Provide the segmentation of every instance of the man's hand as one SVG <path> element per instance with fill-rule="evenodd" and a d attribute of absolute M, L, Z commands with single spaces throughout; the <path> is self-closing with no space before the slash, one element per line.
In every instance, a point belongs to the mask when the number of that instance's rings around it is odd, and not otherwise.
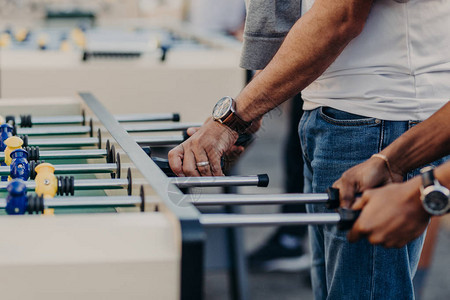
<path fill-rule="evenodd" d="M 403 246 L 423 233 L 429 223 L 430 215 L 423 208 L 420 199 L 420 194 L 419 190 L 420 182 L 420 178 L 414 178 L 413 180 L 403 183 L 395 183 L 379 188 L 365 191 L 361 197 L 357 199 L 351 209 L 362 210 L 361 214 L 348 234 L 348 238 L 350 242 L 354 242 L 363 237 L 367 237 L 368 241 L 373 244 L 378 244 L 388 247 L 394 247 L 398 248 Z"/>
<path fill-rule="evenodd" d="M 385 163 L 381 158 L 373 157 L 366 161 L 347 170 L 332 186 L 339 189 L 341 206 L 346 208 L 350 208 L 355 200 L 355 195 L 368 189 L 384 185 L 385 184 L 395 182 L 401 182 L 403 178 L 402 174 L 393 173 L 393 181 Z"/>
<path fill-rule="evenodd" d="M 187 133 L 191 135 L 190 138 L 170 151 L 168 156 L 171 169 L 178 176 L 223 176 L 221 165 L 221 159 L 224 154 L 231 149 L 238 137 L 237 133 L 226 126 L 210 119 L 209 118 L 199 130 L 192 129 Z M 209 164 L 202 166 L 196 165 L 201 162 L 209 162 Z"/>

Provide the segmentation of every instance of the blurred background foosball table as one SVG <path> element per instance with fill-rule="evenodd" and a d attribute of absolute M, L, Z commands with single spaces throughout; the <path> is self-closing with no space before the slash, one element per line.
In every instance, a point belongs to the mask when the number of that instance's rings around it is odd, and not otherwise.
<path fill-rule="evenodd" d="M 112 113 L 134 112 L 136 106 L 152 108 L 152 112 L 182 111 L 186 121 L 198 120 L 198 116 L 207 116 L 215 102 L 225 94 L 236 95 L 245 84 L 246 74 L 239 66 L 240 43 L 233 38 L 220 34 L 205 33 L 180 21 L 183 10 L 180 1 L 159 1 L 166 11 L 152 1 L 88 1 L 79 1 L 74 4 L 70 1 L 0 1 L 0 80 L 0 97 L 44 97 L 72 95 L 82 90 L 89 90 L 105 102 Z M 178 9 L 167 10 L 173 6 Z"/>

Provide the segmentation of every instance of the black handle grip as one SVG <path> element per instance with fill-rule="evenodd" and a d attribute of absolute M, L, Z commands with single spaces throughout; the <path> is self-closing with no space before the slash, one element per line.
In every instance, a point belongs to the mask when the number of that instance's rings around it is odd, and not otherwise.
<path fill-rule="evenodd" d="M 335 209 L 339 207 L 340 205 L 339 193 L 339 189 L 331 187 L 330 186 L 327 190 L 328 195 L 329 199 L 326 204 L 326 207 L 329 209 Z"/>
<path fill-rule="evenodd" d="M 358 218 L 361 212 L 361 210 L 353 210 L 344 208 L 340 208 L 339 207 L 338 212 L 341 218 L 342 219 L 338 222 L 337 227 L 340 230 L 347 230 L 351 229 L 353 225 Z"/>
<path fill-rule="evenodd" d="M 169 177 L 176 177 L 176 175 L 171 169 L 168 160 L 166 159 L 156 157 L 152 157 L 152 159 L 161 170 Z"/>
<path fill-rule="evenodd" d="M 173 113 L 172 121 L 175 122 L 179 122 L 181 118 L 179 113 Z"/>
<path fill-rule="evenodd" d="M 340 200 L 339 193 L 339 189 L 331 187 L 330 186 L 327 190 L 327 193 L 329 198 L 326 204 L 326 207 L 329 209 L 336 209 L 340 207 Z M 359 197 L 363 194 L 361 193 L 356 193 L 354 198 Z"/>
<path fill-rule="evenodd" d="M 258 177 L 258 182 L 257 187 L 267 187 L 269 184 L 269 178 L 268 174 L 261 174 L 257 175 Z"/>

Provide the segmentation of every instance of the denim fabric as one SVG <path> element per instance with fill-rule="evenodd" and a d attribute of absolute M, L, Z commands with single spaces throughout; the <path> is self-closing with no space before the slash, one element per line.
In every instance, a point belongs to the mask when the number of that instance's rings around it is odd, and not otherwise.
<path fill-rule="evenodd" d="M 365 238 L 354 244 L 349 243 L 346 238 L 346 232 L 341 232 L 331 225 L 322 225 L 318 226 L 310 226 L 309 231 L 313 262 L 311 274 L 315 299 L 414 299 L 412 279 L 416 271 L 423 242 L 423 235 L 400 249 L 389 249 L 379 246 L 372 246 Z M 299 126 L 299 132 L 305 163 L 305 192 L 322 193 L 349 168 L 366 160 L 373 154 L 379 152 L 411 127 L 418 123 L 414 121 L 387 121 L 355 115 L 327 107 L 322 107 L 311 111 L 305 111 Z M 322 205 L 307 205 L 308 213 L 331 212 Z M 407 176 L 411 177 L 418 172 L 417 170 Z"/>

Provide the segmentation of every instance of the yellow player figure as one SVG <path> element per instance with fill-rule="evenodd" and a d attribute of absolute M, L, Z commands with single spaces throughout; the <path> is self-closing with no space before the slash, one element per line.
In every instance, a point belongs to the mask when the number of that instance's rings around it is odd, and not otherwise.
<path fill-rule="evenodd" d="M 11 152 L 17 149 L 18 149 L 22 148 L 23 142 L 21 138 L 15 136 L 11 137 L 10 137 L 4 141 L 5 145 L 7 146 L 4 152 L 5 154 L 5 163 L 8 167 L 11 164 L 12 160 L 10 156 Z"/>
<path fill-rule="evenodd" d="M 47 48 L 48 39 L 49 39 L 47 35 L 45 34 L 43 34 L 38 37 L 38 45 L 39 49 L 44 50 Z"/>
<path fill-rule="evenodd" d="M 5 119 L 1 116 L 0 117 L 0 125 L 4 124 L 5 123 Z"/>
<path fill-rule="evenodd" d="M 84 49 L 86 45 L 86 38 L 84 33 L 81 29 L 77 28 L 74 28 L 71 33 L 71 37 L 73 41 L 80 49 Z"/>
<path fill-rule="evenodd" d="M 71 48 L 69 41 L 65 40 L 63 41 L 61 41 L 60 47 L 60 51 L 67 52 L 68 52 L 72 49 Z"/>
<path fill-rule="evenodd" d="M 20 28 L 20 29 L 16 31 L 15 35 L 15 39 L 19 42 L 24 42 L 27 37 L 29 33 L 29 30 L 25 28 Z"/>
<path fill-rule="evenodd" d="M 45 208 L 43 214 L 44 215 L 50 216 L 49 215 L 53 216 L 55 213 L 54 211 L 56 211 L 52 208 Z"/>
<path fill-rule="evenodd" d="M 48 163 L 43 163 L 38 165 L 35 169 L 37 174 L 35 180 L 36 186 L 35 191 L 38 196 L 43 196 L 45 200 L 47 198 L 52 198 L 56 195 L 58 186 L 56 177 L 54 174 L 55 169 L 53 165 Z"/>
<path fill-rule="evenodd" d="M 4 48 L 9 47 L 9 46 L 11 43 L 11 36 L 7 33 L 3 33 L 1 34 L 0 35 L 0 48 Z"/>

